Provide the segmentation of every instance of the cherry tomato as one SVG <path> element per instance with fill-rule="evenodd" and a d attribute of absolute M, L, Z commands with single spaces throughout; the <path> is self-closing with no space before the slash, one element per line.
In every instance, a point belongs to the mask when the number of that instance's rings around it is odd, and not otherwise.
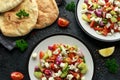
<path fill-rule="evenodd" d="M 24 75 L 20 72 L 12 72 L 11 75 L 12 80 L 22 80 L 24 77 Z"/>
<path fill-rule="evenodd" d="M 69 25 L 69 21 L 66 19 L 60 17 L 58 20 L 58 25 L 61 27 L 67 27 Z"/>

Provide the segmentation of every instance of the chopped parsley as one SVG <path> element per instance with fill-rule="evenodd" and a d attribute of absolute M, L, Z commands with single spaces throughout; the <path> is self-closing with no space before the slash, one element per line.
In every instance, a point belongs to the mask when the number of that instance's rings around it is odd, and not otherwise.
<path fill-rule="evenodd" d="M 106 68 L 107 67 L 109 72 L 113 73 L 117 73 L 117 72 L 119 68 L 119 66 L 114 58 L 112 59 L 108 59 L 105 63 Z"/>
<path fill-rule="evenodd" d="M 19 39 L 21 40 L 16 40 L 16 47 L 20 49 L 21 52 L 22 50 L 22 52 L 26 50 L 28 47 L 28 43 L 23 39 Z"/>
<path fill-rule="evenodd" d="M 24 10 L 20 10 L 20 11 L 16 13 L 16 17 L 17 16 L 20 18 L 29 17 L 29 13 L 28 13 L 23 9 Z"/>
<path fill-rule="evenodd" d="M 65 8 L 66 8 L 66 10 L 73 12 L 75 12 L 75 3 L 76 2 L 72 1 L 71 2 L 67 4 Z"/>

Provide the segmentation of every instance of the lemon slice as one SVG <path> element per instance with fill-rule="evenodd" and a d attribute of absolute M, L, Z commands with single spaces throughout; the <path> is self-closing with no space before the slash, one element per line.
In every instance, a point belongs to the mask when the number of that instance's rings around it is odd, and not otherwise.
<path fill-rule="evenodd" d="M 114 45 L 113 47 L 104 48 L 99 50 L 99 54 L 104 57 L 107 57 L 112 55 L 115 49 Z"/>

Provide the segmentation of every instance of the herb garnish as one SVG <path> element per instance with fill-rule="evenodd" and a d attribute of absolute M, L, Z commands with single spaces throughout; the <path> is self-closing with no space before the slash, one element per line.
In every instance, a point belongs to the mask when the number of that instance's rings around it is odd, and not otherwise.
<path fill-rule="evenodd" d="M 28 45 L 28 43 L 23 39 L 19 39 L 21 40 L 16 40 L 16 47 L 20 49 L 20 51 L 25 51 L 27 49 Z"/>
<path fill-rule="evenodd" d="M 75 12 L 75 3 L 76 2 L 72 1 L 71 2 L 67 4 L 65 8 L 66 8 L 66 10 L 73 12 Z"/>
<path fill-rule="evenodd" d="M 22 10 L 20 10 L 20 11 L 15 14 L 20 18 L 28 17 L 29 16 L 29 12 L 28 14 L 24 9 Z"/>
<path fill-rule="evenodd" d="M 119 66 L 114 58 L 110 60 L 109 58 L 105 63 L 105 66 L 108 68 L 109 72 L 113 73 L 117 73 L 117 72 L 119 68 Z"/>

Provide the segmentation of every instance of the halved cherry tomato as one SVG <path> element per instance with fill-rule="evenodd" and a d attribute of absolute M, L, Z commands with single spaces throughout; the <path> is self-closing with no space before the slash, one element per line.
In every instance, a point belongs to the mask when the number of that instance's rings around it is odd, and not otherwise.
<path fill-rule="evenodd" d="M 21 72 L 12 72 L 11 75 L 11 79 L 14 80 L 21 80 L 25 77 L 24 76 Z"/>
<path fill-rule="evenodd" d="M 63 18 L 60 17 L 58 20 L 58 25 L 61 27 L 67 27 L 69 25 L 69 21 L 67 19 Z"/>

